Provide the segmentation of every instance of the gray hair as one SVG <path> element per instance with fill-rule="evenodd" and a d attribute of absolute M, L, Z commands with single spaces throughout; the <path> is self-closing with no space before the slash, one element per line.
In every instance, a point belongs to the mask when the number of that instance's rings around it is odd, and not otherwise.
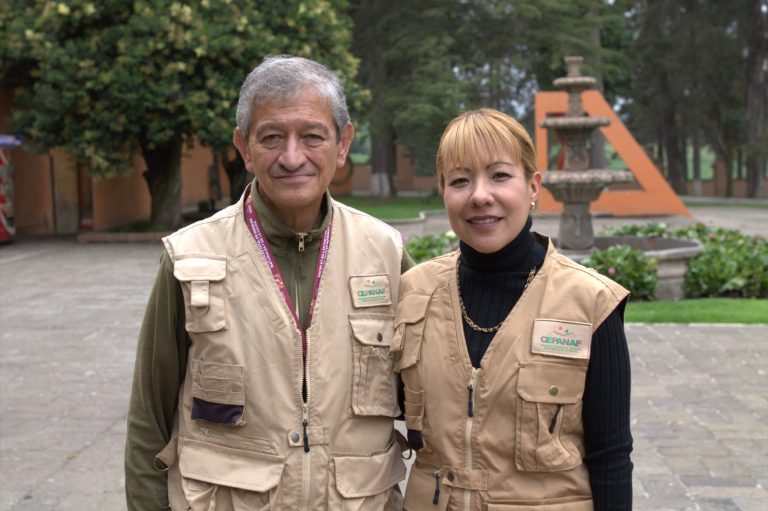
<path fill-rule="evenodd" d="M 310 91 L 329 102 L 337 132 L 337 139 L 340 139 L 342 130 L 350 121 L 343 85 L 337 75 L 325 66 L 315 61 L 304 58 L 287 55 L 277 55 L 265 58 L 262 63 L 252 70 L 241 87 L 236 114 L 236 123 L 241 133 L 247 138 L 254 106 L 263 104 L 273 100 L 286 101 L 293 99 L 305 91 Z"/>

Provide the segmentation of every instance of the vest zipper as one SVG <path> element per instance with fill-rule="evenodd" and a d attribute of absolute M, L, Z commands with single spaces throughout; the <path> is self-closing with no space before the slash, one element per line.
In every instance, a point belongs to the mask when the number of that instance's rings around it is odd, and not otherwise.
<path fill-rule="evenodd" d="M 303 423 L 302 421 L 303 429 L 303 438 L 304 452 L 306 453 L 310 452 L 308 435 L 307 431 L 308 421 L 308 405 L 305 403 L 303 406 Z"/>
<path fill-rule="evenodd" d="M 305 250 L 305 238 L 307 235 L 307 233 L 297 233 L 298 238 L 298 251 L 300 252 L 304 252 Z"/>
<path fill-rule="evenodd" d="M 472 467 L 472 448 L 471 441 L 473 422 L 473 399 L 474 387 L 479 369 L 473 367 L 469 382 L 467 387 L 469 392 L 468 409 L 468 414 L 465 433 L 466 449 L 465 468 L 470 471 Z M 471 502 L 471 491 L 468 489 L 464 489 L 464 510 L 469 511 Z"/>
<path fill-rule="evenodd" d="M 304 456 L 302 462 L 302 510 L 309 510 L 309 505 L 311 486 L 311 470 L 310 443 L 308 435 L 309 413 L 309 395 L 310 395 L 308 371 L 308 352 L 309 350 L 307 334 L 302 323 L 299 327 L 301 335 L 302 345 L 302 363 L 303 367 L 302 384 L 302 419 Z M 303 272 L 302 260 L 305 249 L 305 239 L 308 233 L 297 233 L 298 239 L 298 245 L 297 270 L 295 282 L 295 297 L 297 317 L 301 322 L 301 301 L 299 285 L 299 281 Z"/>
<path fill-rule="evenodd" d="M 467 387 L 468 391 L 468 405 L 467 412 L 469 418 L 473 417 L 473 400 L 474 384 L 476 376 L 478 370 L 477 368 L 473 368 L 469 383 Z"/>
<path fill-rule="evenodd" d="M 303 456 L 302 465 L 302 510 L 310 510 L 309 504 L 311 487 L 311 458 L 308 433 L 309 415 L 309 380 L 306 374 L 306 369 L 307 365 L 305 352 L 304 363 L 304 385 L 303 389 L 306 389 L 306 393 L 302 407 L 303 446 L 305 456 Z M 302 339 L 306 340 L 306 332 L 302 331 Z"/>

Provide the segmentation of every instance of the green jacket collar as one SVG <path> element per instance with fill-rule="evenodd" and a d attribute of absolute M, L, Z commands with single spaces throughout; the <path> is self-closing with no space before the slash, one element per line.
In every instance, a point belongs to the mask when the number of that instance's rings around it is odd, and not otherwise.
<path fill-rule="evenodd" d="M 283 252 L 291 248 L 297 249 L 300 238 L 299 234 L 276 218 L 272 210 L 268 207 L 259 194 L 257 182 L 255 178 L 251 184 L 251 190 L 250 194 L 261 225 L 274 253 Z M 331 195 L 326 190 L 322 205 L 324 216 L 320 226 L 306 234 L 304 239 L 305 245 L 305 251 L 319 251 L 322 235 L 328 226 L 332 217 Z"/>

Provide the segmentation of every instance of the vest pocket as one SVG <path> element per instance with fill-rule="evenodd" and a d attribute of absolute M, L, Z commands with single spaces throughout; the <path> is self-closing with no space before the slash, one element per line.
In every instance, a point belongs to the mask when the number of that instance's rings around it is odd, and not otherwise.
<path fill-rule="evenodd" d="M 567 470 L 580 465 L 582 461 L 583 441 L 583 430 L 581 416 L 583 392 L 587 366 L 537 362 L 535 363 L 523 363 L 520 368 L 517 388 L 518 398 L 516 416 L 516 440 L 515 461 L 517 469 L 522 471 L 543 472 Z"/>
<path fill-rule="evenodd" d="M 192 386 L 192 406 L 191 419 L 230 426 L 241 426 L 245 424 L 244 412 L 245 398 L 244 366 L 209 363 L 198 360 L 191 360 Z"/>
<path fill-rule="evenodd" d="M 213 257 L 190 257 L 174 261 L 174 277 L 181 283 L 185 304 L 185 326 L 188 332 L 208 332 L 221 330 L 227 327 L 224 282 L 226 274 L 226 260 Z"/>
<path fill-rule="evenodd" d="M 427 509 L 437 511 L 443 511 L 447 510 L 451 499 L 452 487 L 444 484 L 443 480 L 444 470 L 432 467 L 428 470 L 415 465 L 411 469 L 407 484 L 403 507 L 404 511 L 417 511 Z"/>
<path fill-rule="evenodd" d="M 569 499 L 569 501 L 565 501 L 554 503 L 522 503 L 518 504 L 514 503 L 500 503 L 487 502 L 487 511 L 593 511 L 593 503 L 591 499 L 585 499 L 575 500 Z"/>
<path fill-rule="evenodd" d="M 421 348 L 426 314 L 430 296 L 416 293 L 410 293 L 403 296 L 398 303 L 395 322 L 395 332 L 391 350 L 396 354 L 397 359 L 395 370 L 400 372 L 415 365 L 420 358 Z"/>
<path fill-rule="evenodd" d="M 214 509 L 239 511 L 252 510 L 268 511 L 276 502 L 277 490 L 284 467 L 284 459 L 278 456 L 242 450 L 184 438 L 179 459 L 179 469 L 181 476 L 181 488 L 191 511 Z"/>
<path fill-rule="evenodd" d="M 350 328 L 353 338 L 353 375 L 352 404 L 353 414 L 361 416 L 380 416 L 397 417 L 400 413 L 397 401 L 397 380 L 393 369 L 394 361 L 390 348 L 393 336 L 393 314 L 375 313 L 355 313 L 349 315 Z"/>
<path fill-rule="evenodd" d="M 405 478 L 406 470 L 405 465 L 401 458 L 401 451 L 398 442 L 393 441 L 386 451 L 370 456 L 333 456 L 333 465 L 335 484 L 335 491 L 331 490 L 329 496 L 328 508 L 339 511 L 366 510 L 378 511 L 379 510 L 400 509 L 399 503 L 401 499 L 395 486 Z M 397 491 L 397 495 L 391 494 Z"/>

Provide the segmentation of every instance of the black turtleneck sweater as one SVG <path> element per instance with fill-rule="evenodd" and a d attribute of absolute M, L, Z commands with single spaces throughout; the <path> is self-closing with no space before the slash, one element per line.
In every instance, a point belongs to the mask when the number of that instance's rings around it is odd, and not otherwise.
<path fill-rule="evenodd" d="M 584 461 L 588 467 L 595 511 L 623 511 L 632 509 L 632 464 L 630 460 L 632 441 L 630 430 L 630 371 L 628 350 L 623 325 L 623 314 L 625 303 L 621 303 L 594 332 L 583 398 L 583 419 L 586 455 Z M 464 243 L 460 243 L 459 275 L 462 300 L 470 318 L 480 327 L 492 327 L 504 320 L 521 296 L 531 268 L 541 269 L 547 249 L 536 241 L 530 230 L 532 224 L 530 217 L 521 234 L 500 251 L 490 254 L 479 253 Z M 464 331 L 468 350 L 473 366 L 478 367 L 495 334 L 475 331 L 464 322 Z"/>

